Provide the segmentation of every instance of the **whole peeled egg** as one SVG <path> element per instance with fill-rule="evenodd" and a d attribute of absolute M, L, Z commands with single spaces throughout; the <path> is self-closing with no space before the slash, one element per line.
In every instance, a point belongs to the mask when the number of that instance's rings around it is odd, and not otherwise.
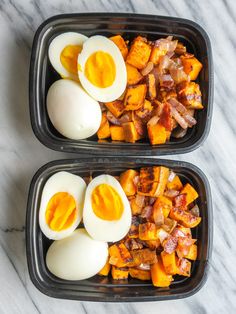
<path fill-rule="evenodd" d="M 110 175 L 105 174 L 96 177 L 91 181 L 87 187 L 85 197 L 83 213 L 83 220 L 85 228 L 91 237 L 97 240 L 109 242 L 113 242 L 121 240 L 129 231 L 131 224 L 131 210 L 129 202 L 120 184 L 116 178 Z"/>
<path fill-rule="evenodd" d="M 45 236 L 50 239 L 57 240 L 64 238 L 71 234 L 77 227 L 81 221 L 86 187 L 85 181 L 81 177 L 64 171 L 56 173 L 49 178 L 45 184 L 42 193 L 39 214 L 39 221 L 40 227 Z"/>
<path fill-rule="evenodd" d="M 62 279 L 71 280 L 81 280 L 89 278 L 95 275 L 102 269 L 106 262 L 108 257 L 108 247 L 107 243 L 95 240 L 90 237 L 85 229 L 81 228 L 76 230 L 68 237 L 62 240 L 53 242 L 49 248 L 46 257 L 46 264 L 51 273 L 58 277 Z"/>
<path fill-rule="evenodd" d="M 88 38 L 81 34 L 74 32 L 65 32 L 55 37 L 50 44 L 48 52 L 49 59 L 52 65 L 56 71 L 60 74 L 62 78 L 70 78 L 78 81 L 78 66 L 77 62 L 78 56 L 82 49 L 84 43 Z"/>
<path fill-rule="evenodd" d="M 53 83 L 50 87 L 47 96 L 47 110 L 50 120 L 57 131 L 67 138 L 76 140 L 85 139 L 95 134 L 99 128 L 102 116 L 99 103 L 87 94 L 78 83 L 68 79 L 62 79 Z"/>

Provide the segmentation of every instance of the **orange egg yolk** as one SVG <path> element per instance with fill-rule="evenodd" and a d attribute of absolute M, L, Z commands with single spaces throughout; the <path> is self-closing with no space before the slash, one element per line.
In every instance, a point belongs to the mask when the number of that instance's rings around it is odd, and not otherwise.
<path fill-rule="evenodd" d="M 45 214 L 46 222 L 47 224 L 52 230 L 57 231 L 61 231 L 66 229 L 70 227 L 74 222 L 76 218 L 76 204 L 74 199 L 69 193 L 65 192 L 59 192 L 54 195 L 51 198 L 48 203 Z"/>
<path fill-rule="evenodd" d="M 100 184 L 93 190 L 91 199 L 92 203 L 92 207 L 93 211 L 97 217 L 102 218 L 100 219 L 111 221 L 120 219 L 122 215 L 124 210 L 124 206 L 121 197 L 113 187 L 107 184 Z"/>
<path fill-rule="evenodd" d="M 116 75 L 116 67 L 113 59 L 111 55 L 105 52 L 101 51 L 98 51 L 94 53 L 87 59 L 85 66 L 85 75 L 90 82 L 92 84 L 100 88 L 104 88 L 108 87 L 112 85 L 115 79 Z"/>
<path fill-rule="evenodd" d="M 65 47 L 61 53 L 60 58 L 60 60 L 65 69 L 69 72 L 73 74 L 77 75 L 78 71 L 78 61 L 77 61 L 79 53 L 81 52 L 82 48 L 82 46 L 74 45 L 69 45 Z"/>

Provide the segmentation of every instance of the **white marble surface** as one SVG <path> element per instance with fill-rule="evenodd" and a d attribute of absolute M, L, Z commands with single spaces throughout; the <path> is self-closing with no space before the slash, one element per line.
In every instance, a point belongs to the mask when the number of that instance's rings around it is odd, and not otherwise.
<path fill-rule="evenodd" d="M 171 314 L 180 313 L 219 313 L 223 314 L 236 313 L 236 245 L 236 190 L 236 143 L 235 139 L 236 131 L 236 60 L 235 56 L 236 42 L 236 2 L 224 0 L 207 1 L 201 0 L 182 1 L 134 0 L 125 1 L 117 0 L 52 1 L 34 0 L 0 0 L 0 41 L 1 45 L 0 62 L 0 170 L 1 174 L 0 179 L 0 313 L 104 313 L 166 313 Z M 215 66 L 215 93 L 213 123 L 209 137 L 203 146 L 195 152 L 175 158 L 192 162 L 202 168 L 209 178 L 212 189 L 214 210 L 214 249 L 209 279 L 201 291 L 191 298 L 177 301 L 123 304 L 114 304 L 78 302 L 53 299 L 42 294 L 34 287 L 29 278 L 25 254 L 25 236 L 24 232 L 26 204 L 29 182 L 34 172 L 47 161 L 70 156 L 51 151 L 40 144 L 34 136 L 30 125 L 28 105 L 28 77 L 30 50 L 34 33 L 41 22 L 48 17 L 59 13 L 84 12 L 90 11 L 130 12 L 176 16 L 188 18 L 200 23 L 207 31 L 211 39 Z"/>

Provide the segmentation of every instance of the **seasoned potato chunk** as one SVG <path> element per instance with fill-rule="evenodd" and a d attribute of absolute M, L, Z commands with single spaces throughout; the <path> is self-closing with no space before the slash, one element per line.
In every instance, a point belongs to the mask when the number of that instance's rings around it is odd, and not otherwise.
<path fill-rule="evenodd" d="M 185 255 L 185 258 L 192 260 L 196 260 L 197 258 L 197 246 L 196 244 L 192 244 L 189 251 L 187 255 Z"/>
<path fill-rule="evenodd" d="M 164 126 L 159 123 L 155 124 L 157 125 L 149 125 L 147 126 L 148 134 L 149 139 L 152 145 L 163 144 L 165 144 L 167 140 L 167 132 Z"/>
<path fill-rule="evenodd" d="M 167 274 L 171 275 L 175 275 L 177 273 L 176 256 L 175 252 L 173 252 L 170 254 L 169 254 L 164 251 L 161 252 L 161 256 L 163 264 L 163 265 Z"/>
<path fill-rule="evenodd" d="M 138 70 L 138 69 L 131 65 L 127 63 L 126 62 L 127 78 L 127 84 L 130 85 L 134 85 L 138 83 L 139 83 L 139 82 L 143 77 L 139 71 Z"/>
<path fill-rule="evenodd" d="M 111 134 L 110 129 L 109 120 L 108 122 L 107 117 L 105 111 L 102 115 L 102 119 L 101 124 L 97 132 L 97 135 L 99 139 L 104 139 L 109 138 Z"/>
<path fill-rule="evenodd" d="M 186 194 L 186 197 L 187 205 L 191 203 L 196 199 L 198 198 L 198 194 L 196 190 L 195 190 L 188 182 L 183 188 L 180 193 L 181 194 Z"/>
<path fill-rule="evenodd" d="M 189 228 L 193 228 L 197 226 L 201 221 L 201 217 L 197 217 L 191 214 L 191 212 L 177 208 L 172 208 L 169 215 L 170 217 L 171 218 L 179 222 L 185 227 Z"/>
<path fill-rule="evenodd" d="M 139 85 L 131 86 L 127 88 L 127 90 L 124 101 L 125 109 L 126 110 L 137 110 L 141 108 L 144 102 L 147 90 L 147 85 L 145 84 L 141 84 Z"/>
<path fill-rule="evenodd" d="M 124 137 L 126 142 L 133 143 L 139 139 L 140 139 L 140 138 L 139 134 L 138 134 L 134 124 L 134 122 L 125 122 L 127 123 L 123 123 L 122 125 L 124 132 Z"/>
<path fill-rule="evenodd" d="M 110 41 L 111 39 L 117 46 L 121 52 L 122 55 L 125 60 L 126 58 L 128 53 L 128 49 L 127 45 L 122 36 L 118 35 L 117 35 L 110 37 Z"/>
<path fill-rule="evenodd" d="M 131 254 L 133 258 L 133 264 L 138 266 L 141 264 L 151 264 L 149 265 L 156 263 L 157 259 L 156 253 L 155 250 L 153 251 L 147 248 L 144 249 L 131 251 Z"/>
<path fill-rule="evenodd" d="M 127 196 L 131 196 L 135 194 L 137 190 L 136 186 L 134 183 L 134 178 L 138 176 L 139 174 L 139 172 L 132 169 L 129 169 L 127 170 L 121 174 L 119 180 L 122 187 L 124 191 Z"/>
<path fill-rule="evenodd" d="M 201 97 L 202 94 L 201 93 L 199 85 L 194 82 L 190 82 L 184 81 L 177 85 L 177 90 L 178 100 L 183 104 L 189 109 L 202 109 L 203 107 Z"/>
<path fill-rule="evenodd" d="M 124 110 L 124 105 L 122 101 L 118 100 L 115 101 L 106 103 L 104 103 L 105 105 L 112 114 L 117 118 L 119 118 L 122 114 Z"/>
<path fill-rule="evenodd" d="M 167 52 L 167 50 L 161 49 L 159 47 L 155 46 L 153 46 L 150 57 L 150 60 L 149 61 L 153 62 L 156 66 L 159 63 L 160 59 L 160 57 L 166 54 Z"/>
<path fill-rule="evenodd" d="M 153 211 L 155 211 L 155 209 L 160 208 L 162 209 L 164 217 L 167 218 L 169 214 L 172 207 L 172 201 L 168 198 L 164 196 L 159 196 L 156 200 L 153 206 Z"/>
<path fill-rule="evenodd" d="M 162 260 L 160 256 L 157 256 L 158 260 L 155 264 L 151 265 L 151 276 L 153 285 L 157 287 L 168 287 L 171 283 L 173 279 L 172 276 L 167 274 L 163 265 Z"/>
<path fill-rule="evenodd" d="M 148 44 L 146 39 L 140 36 L 136 37 L 132 44 L 126 60 L 127 62 L 128 63 L 132 65 L 138 69 L 142 69 L 146 66 L 150 56 L 151 52 L 151 46 Z"/>
<path fill-rule="evenodd" d="M 110 256 L 109 263 L 118 267 L 125 267 L 129 265 L 129 263 L 133 261 L 132 257 L 130 253 L 124 244 L 125 243 L 121 243 L 117 244 L 113 244 L 113 245 L 109 247 L 109 254 Z"/>
<path fill-rule="evenodd" d="M 109 261 L 107 261 L 103 268 L 100 270 L 98 274 L 104 276 L 108 276 L 109 273 L 111 268 L 111 263 L 110 265 Z"/>
<path fill-rule="evenodd" d="M 151 279 L 151 275 L 150 270 L 145 270 L 134 268 L 129 268 L 129 273 L 132 278 L 136 278 L 142 280 L 149 280 Z"/>
<path fill-rule="evenodd" d="M 157 228 L 155 224 L 150 222 L 146 222 L 148 223 L 140 224 L 139 227 L 139 238 L 142 240 L 156 240 L 158 239 L 157 232 Z"/>
<path fill-rule="evenodd" d="M 149 97 L 151 100 L 155 99 L 157 95 L 156 90 L 156 80 L 154 74 L 148 74 L 147 78 L 148 86 L 148 93 Z"/>
<path fill-rule="evenodd" d="M 119 268 L 113 265 L 112 266 L 112 271 L 111 269 L 112 278 L 116 280 L 120 280 L 124 279 L 123 280 L 128 278 L 129 273 L 129 269 L 127 266 L 127 268 L 125 267 Z"/>
<path fill-rule="evenodd" d="M 111 139 L 117 141 L 124 141 L 125 137 L 124 135 L 124 131 L 122 126 L 114 126 L 116 125 L 110 127 Z"/>
<path fill-rule="evenodd" d="M 178 190 L 178 191 L 182 189 L 183 187 L 183 185 L 179 177 L 179 176 L 176 175 L 172 181 L 167 183 L 167 188 L 169 189 Z"/>
<path fill-rule="evenodd" d="M 196 80 L 200 71 L 201 71 L 202 67 L 202 65 L 198 59 L 193 56 L 189 57 L 185 55 L 180 57 L 182 62 L 182 63 L 185 73 L 189 75 L 191 80 Z"/>

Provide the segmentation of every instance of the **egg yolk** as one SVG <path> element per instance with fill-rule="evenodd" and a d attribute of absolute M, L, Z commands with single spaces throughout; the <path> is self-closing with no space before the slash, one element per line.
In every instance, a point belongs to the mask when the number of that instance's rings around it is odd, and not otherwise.
<path fill-rule="evenodd" d="M 85 66 L 85 75 L 90 82 L 92 84 L 100 88 L 104 88 L 108 87 L 112 85 L 115 79 L 116 75 L 116 67 L 113 59 L 111 55 L 105 52 L 101 51 L 98 51 L 94 53 L 87 59 Z"/>
<path fill-rule="evenodd" d="M 76 204 L 74 199 L 69 193 L 65 192 L 59 192 L 52 196 L 48 203 L 45 214 L 46 222 L 49 227 L 53 230 L 55 231 L 59 231 L 64 230 L 68 228 L 72 225 L 76 218 Z"/>
<path fill-rule="evenodd" d="M 124 210 L 124 206 L 121 197 L 113 187 L 107 184 L 100 184 L 93 190 L 91 199 L 92 203 L 92 209 L 96 216 L 104 220 L 112 221 L 113 220 L 118 220 L 120 219 L 122 215 Z"/>
<path fill-rule="evenodd" d="M 77 75 L 78 71 L 78 61 L 77 61 L 79 53 L 81 52 L 82 48 L 82 46 L 74 45 L 69 45 L 65 47 L 61 53 L 60 58 L 60 60 L 62 64 L 67 71 L 76 75 Z"/>

